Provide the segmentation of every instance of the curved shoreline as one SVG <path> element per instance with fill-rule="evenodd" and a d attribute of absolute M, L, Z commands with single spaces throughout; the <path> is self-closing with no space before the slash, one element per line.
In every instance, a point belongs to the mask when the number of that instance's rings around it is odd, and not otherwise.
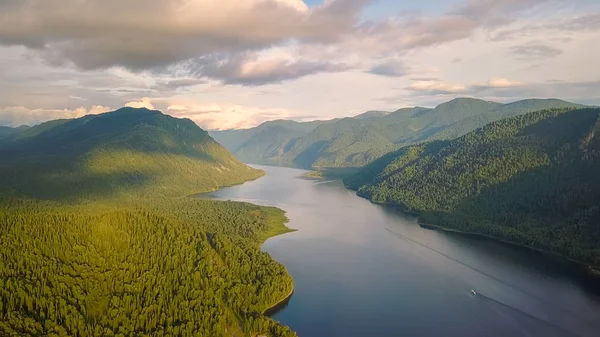
<path fill-rule="evenodd" d="M 385 202 L 378 202 L 374 201 L 366 195 L 362 195 L 356 190 L 344 184 L 347 189 L 354 191 L 358 197 L 368 200 L 372 203 L 384 207 L 389 207 L 406 215 L 418 217 L 418 223 L 421 228 L 432 230 L 437 230 L 471 236 L 489 239 L 500 243 L 541 253 L 550 256 L 563 259 L 569 262 L 585 268 L 590 275 L 594 277 L 600 277 L 600 266 L 595 266 L 570 258 L 565 255 L 525 245 L 514 242 L 493 236 L 474 232 L 463 231 L 438 225 L 425 223 L 420 220 L 420 213 L 408 210 L 405 205 Z"/>
<path fill-rule="evenodd" d="M 262 315 L 269 316 L 270 316 L 276 312 L 277 312 L 280 307 L 281 306 L 289 301 L 293 295 L 295 289 L 293 285 L 292 284 L 292 288 L 288 294 L 283 298 L 277 302 L 273 305 L 269 306 L 269 307 L 262 311 Z"/>
<path fill-rule="evenodd" d="M 436 230 L 468 236 L 478 237 L 487 239 L 507 245 L 529 250 L 557 258 L 563 259 L 569 262 L 582 267 L 587 267 L 588 271 L 592 276 L 599 277 L 600 275 L 600 271 L 595 269 L 593 266 L 571 258 L 561 254 L 513 242 L 489 235 L 480 233 L 463 231 L 446 227 L 443 226 L 425 223 L 419 221 L 418 223 L 421 228 L 432 230 Z"/>

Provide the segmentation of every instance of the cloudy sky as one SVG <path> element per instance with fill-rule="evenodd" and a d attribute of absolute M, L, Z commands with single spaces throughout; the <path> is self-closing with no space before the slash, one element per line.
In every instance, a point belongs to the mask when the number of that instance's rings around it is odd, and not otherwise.
<path fill-rule="evenodd" d="M 555 97 L 587 104 L 600 104 L 600 1 L 592 0 L 159 0 L 0 0 L 0 125 L 35 124 L 48 119 L 77 117 L 87 113 L 98 113 L 123 106 L 152 107 L 175 116 L 190 118 L 206 129 L 248 128 L 270 119 L 287 118 L 299 120 L 326 119 L 353 115 L 369 110 L 393 110 L 408 106 L 432 106 L 455 97 L 468 96 L 504 102 L 533 97 Z"/>

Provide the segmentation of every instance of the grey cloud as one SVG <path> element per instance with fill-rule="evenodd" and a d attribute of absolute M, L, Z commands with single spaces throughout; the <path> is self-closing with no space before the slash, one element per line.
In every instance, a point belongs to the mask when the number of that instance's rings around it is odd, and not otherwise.
<path fill-rule="evenodd" d="M 461 16 L 469 18 L 476 21 L 480 21 L 485 27 L 492 27 L 512 21 L 514 18 L 514 13 L 533 7 L 540 4 L 549 2 L 552 0 L 468 0 L 451 13 Z"/>
<path fill-rule="evenodd" d="M 555 57 L 563 53 L 561 49 L 538 42 L 535 42 L 524 45 L 510 47 L 510 52 L 515 55 L 519 58 L 524 59 L 542 59 Z"/>
<path fill-rule="evenodd" d="M 207 83 L 207 81 L 203 79 L 189 78 L 184 78 L 180 79 L 177 79 L 164 82 L 159 85 L 159 88 L 163 88 L 163 87 L 168 89 L 175 90 L 188 87 Z"/>
<path fill-rule="evenodd" d="M 376 75 L 391 77 L 402 77 L 408 74 L 408 70 L 404 64 L 400 62 L 396 61 L 389 61 L 380 63 L 370 68 L 367 72 Z"/>
<path fill-rule="evenodd" d="M 535 25 L 530 25 L 517 29 L 510 29 L 497 32 L 492 36 L 492 40 L 497 41 L 502 41 L 517 38 L 517 37 L 530 36 L 537 33 L 547 31 L 545 32 L 567 33 L 589 31 L 595 31 L 600 30 L 600 14 L 591 14 L 583 15 L 578 17 L 557 22 Z M 555 38 L 568 39 L 570 37 L 557 37 Z"/>
<path fill-rule="evenodd" d="M 53 64 L 72 63 L 84 69 L 106 68 L 117 65 L 137 70 L 158 68 L 204 55 L 262 49 L 292 39 L 311 42 L 331 42 L 337 40 L 341 34 L 351 31 L 356 24 L 360 10 L 369 0 L 334 0 L 307 11 L 297 10 L 278 1 L 238 0 L 175 1 L 153 0 L 35 0 L 9 1 L 3 0 L 1 9 L 3 13 L 0 17 L 0 45 L 22 45 L 40 52 Z M 222 10 L 224 5 L 230 10 Z"/>
<path fill-rule="evenodd" d="M 392 52 L 401 53 L 411 49 L 433 46 L 464 39 L 470 37 L 478 29 L 483 28 L 492 31 L 516 20 L 521 12 L 553 0 L 469 0 L 447 13 L 437 17 L 405 16 L 380 22 L 366 22 L 359 26 L 349 40 L 354 40 L 381 55 Z M 355 46 L 351 42 L 349 46 Z"/>
<path fill-rule="evenodd" d="M 571 31 L 578 31 L 595 30 L 600 29 L 600 14 L 596 13 L 597 14 L 589 14 L 565 21 L 551 24 L 544 26 L 547 28 L 552 28 L 560 30 Z"/>
<path fill-rule="evenodd" d="M 264 60 L 256 59 L 251 55 L 236 54 L 226 57 L 215 55 L 196 59 L 189 62 L 187 66 L 191 75 L 198 77 L 206 77 L 219 80 L 226 84 L 238 84 L 248 86 L 255 86 L 286 81 L 317 73 L 330 72 L 339 72 L 349 69 L 347 65 L 334 63 L 298 60 L 300 61 L 291 61 L 282 59 L 276 60 Z"/>

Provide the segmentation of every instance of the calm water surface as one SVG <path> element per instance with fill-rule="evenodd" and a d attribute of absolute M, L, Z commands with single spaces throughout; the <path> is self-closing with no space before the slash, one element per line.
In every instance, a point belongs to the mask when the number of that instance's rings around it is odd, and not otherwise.
<path fill-rule="evenodd" d="M 290 219 L 288 226 L 300 231 L 268 239 L 262 249 L 287 267 L 295 282 L 295 293 L 286 306 L 273 314 L 273 318 L 291 327 L 302 337 L 407 336 L 459 336 L 463 337 L 498 336 L 600 336 L 600 287 L 596 280 L 586 277 L 575 267 L 540 254 L 482 239 L 422 229 L 415 220 L 361 199 L 338 182 L 316 182 L 299 178 L 307 171 L 288 168 L 260 166 L 268 175 L 258 180 L 212 193 L 212 197 L 281 207 Z"/>

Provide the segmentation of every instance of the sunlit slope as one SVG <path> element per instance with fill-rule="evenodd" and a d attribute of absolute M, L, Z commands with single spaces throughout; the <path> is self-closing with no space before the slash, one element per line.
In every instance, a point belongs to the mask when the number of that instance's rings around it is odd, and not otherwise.
<path fill-rule="evenodd" d="M 16 192 L 35 197 L 55 199 L 77 197 L 111 196 L 115 194 L 160 193 L 167 195 L 179 195 L 210 190 L 220 186 L 235 184 L 260 176 L 261 172 L 244 165 L 190 120 L 173 118 L 154 110 L 124 108 L 107 114 L 86 116 L 78 119 L 48 122 L 32 128 L 18 135 L 17 139 L 0 147 L 2 184 Z"/>
<path fill-rule="evenodd" d="M 600 142 L 600 109 L 575 109 L 545 110 L 495 122 L 452 141 L 440 141 L 406 147 L 385 156 L 370 164 L 355 176 L 346 179 L 345 183 L 363 196 L 380 203 L 398 204 L 407 210 L 420 213 L 423 221 L 456 229 L 490 235 L 514 242 L 560 253 L 584 261 L 600 265 Z"/>
<path fill-rule="evenodd" d="M 218 140 L 222 140 L 226 147 L 240 159 L 250 162 L 274 162 L 292 164 L 307 168 L 352 168 L 361 167 L 389 152 L 405 146 L 431 140 L 454 139 L 491 122 L 529 112 L 552 108 L 583 107 L 580 105 L 555 99 L 531 99 L 505 104 L 470 98 L 458 98 L 433 108 L 418 107 L 401 109 L 391 113 L 379 112 L 368 112 L 352 118 L 347 118 L 314 124 L 283 121 L 268 122 L 256 128 L 212 133 Z"/>

